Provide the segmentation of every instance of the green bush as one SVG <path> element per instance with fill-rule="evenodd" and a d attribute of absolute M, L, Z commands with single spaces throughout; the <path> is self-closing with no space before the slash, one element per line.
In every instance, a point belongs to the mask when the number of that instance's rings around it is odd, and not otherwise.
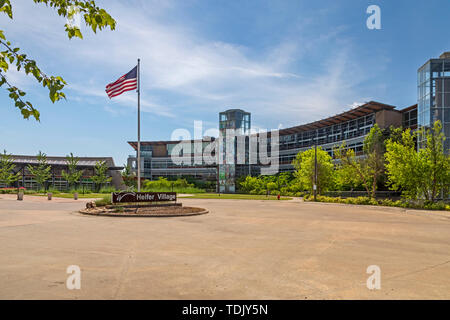
<path fill-rule="evenodd" d="M 318 195 L 316 200 L 319 202 L 338 203 L 360 205 L 373 205 L 394 207 L 407 208 L 417 209 L 436 210 L 450 210 L 450 206 L 443 202 L 427 202 L 423 203 L 410 201 L 400 200 L 394 201 L 390 199 L 377 200 L 367 197 L 346 198 L 322 196 Z M 305 201 L 313 201 L 313 195 L 306 195 L 304 198 Z"/>
<path fill-rule="evenodd" d="M 105 195 L 103 198 L 95 201 L 96 206 L 102 206 L 111 205 L 112 203 L 111 195 Z"/>
<path fill-rule="evenodd" d="M 165 178 L 161 177 L 159 179 L 154 181 L 146 180 L 143 184 L 143 190 L 147 192 L 171 192 L 171 191 L 179 193 L 204 193 L 206 190 L 195 187 L 194 184 L 188 183 L 186 179 L 179 179 L 175 181 L 170 181 Z"/>
<path fill-rule="evenodd" d="M 102 187 L 99 192 L 100 193 L 106 193 L 104 194 L 108 193 L 117 192 L 117 189 L 115 187 L 109 186 L 107 187 Z M 85 193 L 87 193 L 86 191 Z"/>

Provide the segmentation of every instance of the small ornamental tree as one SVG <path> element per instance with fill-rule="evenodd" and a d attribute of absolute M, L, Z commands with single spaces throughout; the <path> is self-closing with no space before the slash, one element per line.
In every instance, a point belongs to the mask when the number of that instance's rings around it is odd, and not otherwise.
<path fill-rule="evenodd" d="M 37 156 L 37 160 L 38 162 L 36 166 L 28 165 L 27 168 L 38 184 L 40 188 L 45 187 L 45 183 L 51 176 L 51 168 L 52 167 L 47 164 L 47 159 L 46 154 L 39 151 L 38 155 Z"/>
<path fill-rule="evenodd" d="M 74 157 L 73 153 L 72 152 L 70 155 L 66 157 L 66 163 L 68 167 L 68 171 L 67 172 L 63 170 L 61 174 L 62 174 L 63 178 L 69 183 L 69 187 L 71 187 L 75 184 L 79 182 L 81 177 L 82 177 L 83 171 L 81 170 L 77 170 L 79 159 L 80 158 Z"/>
<path fill-rule="evenodd" d="M 315 149 L 311 147 L 311 149 L 298 153 L 292 164 L 296 170 L 294 174 L 304 189 L 308 189 L 312 195 L 313 191 L 315 170 Z M 318 195 L 330 189 L 334 183 L 334 166 L 330 155 L 319 146 L 317 149 L 317 170 L 318 174 L 317 189 Z"/>
<path fill-rule="evenodd" d="M 261 179 L 257 177 L 247 176 L 244 181 L 243 180 L 240 184 L 242 192 L 243 191 L 249 193 L 253 191 L 258 193 L 259 192 L 264 189 L 264 185 L 262 180 Z"/>
<path fill-rule="evenodd" d="M 121 173 L 124 183 L 127 187 L 134 187 L 136 184 L 136 175 L 132 172 L 131 167 L 130 165 L 124 165 L 124 168 L 122 172 Z"/>
<path fill-rule="evenodd" d="M 369 133 L 365 138 L 363 148 L 364 156 L 358 158 L 355 154 L 354 149 L 347 149 L 345 142 L 337 149 L 335 151 L 336 158 L 340 161 L 339 167 L 343 176 L 353 176 L 357 177 L 352 183 L 356 184 L 361 182 L 365 189 L 369 197 L 375 198 L 377 187 L 377 182 L 383 174 L 385 169 L 384 162 L 384 136 L 382 131 L 376 123 L 371 129 Z"/>
<path fill-rule="evenodd" d="M 95 165 L 94 170 L 95 174 L 91 178 L 92 180 L 95 184 L 97 188 L 97 191 L 99 191 L 102 185 L 106 183 L 111 181 L 112 179 L 111 177 L 107 177 L 107 173 L 108 167 L 106 163 L 106 161 L 97 161 Z"/>
<path fill-rule="evenodd" d="M 15 166 L 13 163 L 12 155 L 6 153 L 6 150 L 4 150 L 4 154 L 0 154 L 0 183 L 6 184 L 6 186 L 8 186 L 14 182 L 16 182 L 20 177 L 20 173 L 14 173 Z"/>

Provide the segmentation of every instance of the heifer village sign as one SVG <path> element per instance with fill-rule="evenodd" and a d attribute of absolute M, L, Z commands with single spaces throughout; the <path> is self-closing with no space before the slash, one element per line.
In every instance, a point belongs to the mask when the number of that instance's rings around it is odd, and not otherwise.
<path fill-rule="evenodd" d="M 87 203 L 86 210 L 82 210 L 81 213 L 85 214 L 111 216 L 116 217 L 165 217 L 188 216 L 207 214 L 208 210 L 196 207 L 186 207 L 177 201 L 177 193 L 173 192 L 125 192 L 113 192 L 111 195 L 112 204 L 97 207 L 97 206 Z"/>
<path fill-rule="evenodd" d="M 112 192 L 112 203 L 135 203 L 150 202 L 154 202 L 177 201 L 177 194 L 174 192 Z"/>

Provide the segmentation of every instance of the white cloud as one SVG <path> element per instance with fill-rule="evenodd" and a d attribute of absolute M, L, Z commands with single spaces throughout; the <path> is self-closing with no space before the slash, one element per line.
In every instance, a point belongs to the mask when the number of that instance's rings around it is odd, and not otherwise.
<path fill-rule="evenodd" d="M 357 86 L 368 78 L 354 60 L 352 41 L 338 40 L 343 29 L 337 28 L 328 33 L 309 36 L 304 34 L 294 38 L 288 38 L 262 51 L 236 44 L 207 39 L 186 20 L 170 25 L 164 20 L 178 4 L 172 1 L 140 1 L 133 5 L 109 1 L 100 2 L 117 20 L 117 30 L 113 32 L 102 32 L 94 35 L 85 30 L 85 40 L 67 40 L 63 31 L 63 21 L 49 8 L 40 8 L 38 15 L 26 5 L 16 5 L 15 23 L 8 26 L 12 35 L 26 37 L 28 41 L 36 41 L 33 46 L 49 49 L 45 52 L 57 60 L 44 62 L 51 70 L 63 67 L 70 80 L 69 89 L 75 98 L 92 97 L 94 103 L 106 98 L 104 91 L 105 79 L 111 81 L 130 70 L 138 57 L 142 57 L 142 89 L 145 97 L 142 102 L 143 110 L 167 117 L 190 114 L 189 110 L 216 112 L 229 106 L 241 107 L 253 112 L 253 117 L 258 117 L 258 122 L 276 127 L 279 121 L 288 126 L 307 122 L 339 112 L 346 106 L 363 98 L 357 94 Z M 329 41 L 335 44 L 323 62 L 306 72 L 297 67 L 298 60 Z M 107 111 L 116 108 L 136 107 L 135 95 L 127 94 L 107 103 Z"/>

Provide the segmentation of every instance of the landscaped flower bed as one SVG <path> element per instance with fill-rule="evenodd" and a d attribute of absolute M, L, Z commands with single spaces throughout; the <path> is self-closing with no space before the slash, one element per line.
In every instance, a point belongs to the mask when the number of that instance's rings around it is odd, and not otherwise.
<path fill-rule="evenodd" d="M 17 188 L 7 187 L 9 188 L 0 188 L 0 194 L 15 194 L 19 192 L 17 191 L 24 191 L 22 192 L 26 193 L 30 191 L 23 187 Z"/>
<path fill-rule="evenodd" d="M 367 197 L 346 198 L 336 197 L 321 196 L 317 196 L 317 202 L 340 203 L 346 204 L 367 205 L 384 206 L 406 208 L 416 209 L 435 210 L 445 210 L 450 211 L 450 205 L 443 202 L 437 202 L 433 203 L 424 201 L 425 202 L 416 202 L 412 201 L 400 200 L 395 201 L 388 199 L 378 200 Z M 308 195 L 304 197 L 304 201 L 313 201 L 314 199 L 312 195 Z"/>

